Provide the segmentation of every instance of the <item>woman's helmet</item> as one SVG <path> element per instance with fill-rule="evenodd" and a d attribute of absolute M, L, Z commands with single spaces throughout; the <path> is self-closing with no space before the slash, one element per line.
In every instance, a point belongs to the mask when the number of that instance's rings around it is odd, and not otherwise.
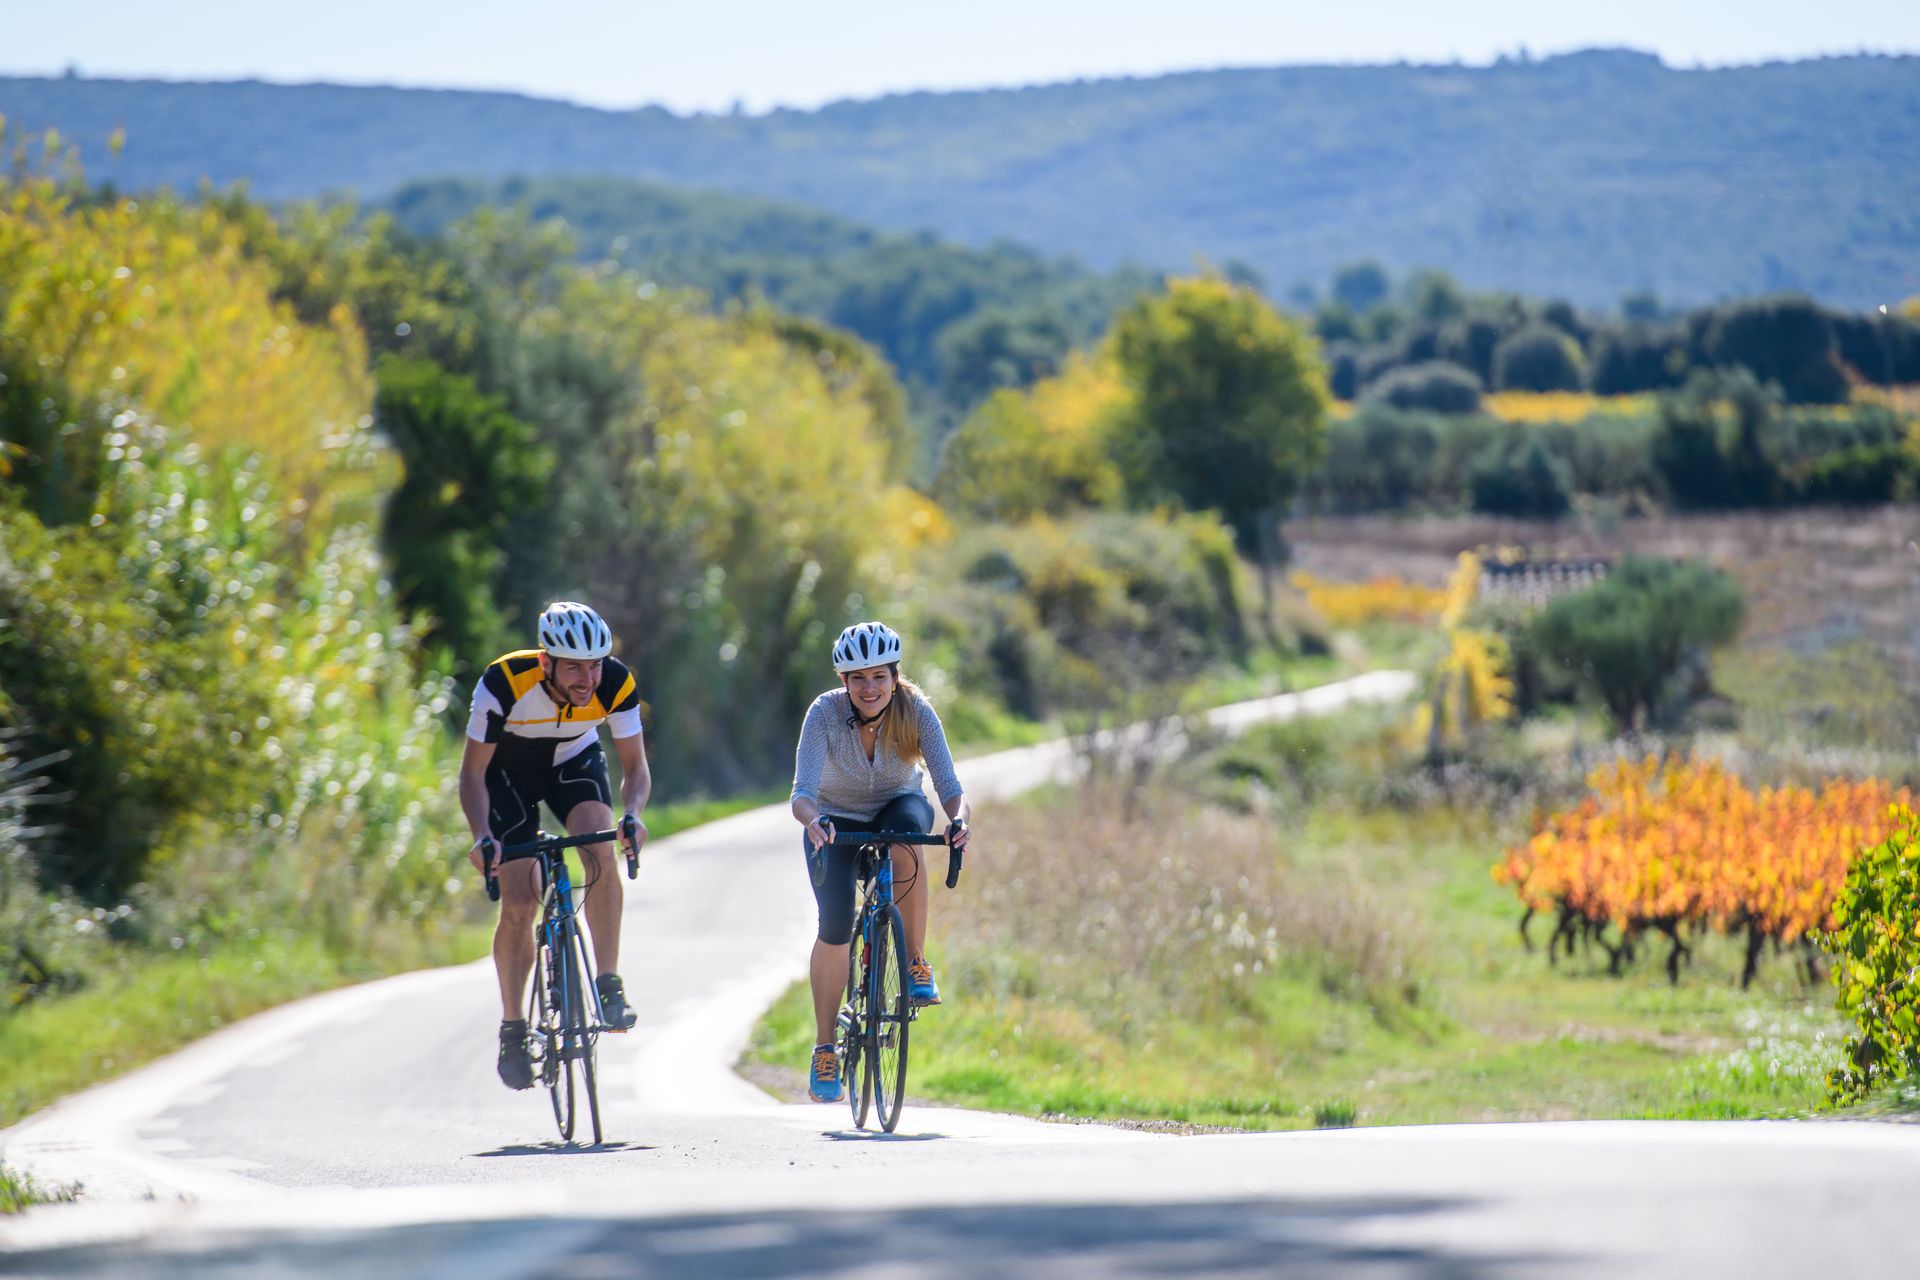
<path fill-rule="evenodd" d="M 840 674 L 900 662 L 904 647 L 899 635 L 880 621 L 869 621 L 846 627 L 833 645 L 832 658 L 834 670 Z"/>
<path fill-rule="evenodd" d="M 603 659 L 612 652 L 612 635 L 609 627 L 596 611 L 587 605 L 570 601 L 559 601 L 551 604 L 540 614 L 537 631 L 540 645 L 551 657 L 580 660 Z"/>

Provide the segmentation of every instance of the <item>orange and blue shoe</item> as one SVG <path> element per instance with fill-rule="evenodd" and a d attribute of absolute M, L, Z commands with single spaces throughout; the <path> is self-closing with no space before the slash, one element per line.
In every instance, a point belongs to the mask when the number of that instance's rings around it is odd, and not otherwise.
<path fill-rule="evenodd" d="M 815 1046 L 811 1058 L 808 1089 L 809 1095 L 815 1102 L 832 1103 L 842 1100 L 843 1095 L 838 1055 L 834 1045 L 830 1043 Z"/>
<path fill-rule="evenodd" d="M 941 1004 L 942 999 L 930 964 L 924 958 L 908 964 L 909 985 L 908 990 L 909 1003 L 916 1007 L 922 1007 Z"/>

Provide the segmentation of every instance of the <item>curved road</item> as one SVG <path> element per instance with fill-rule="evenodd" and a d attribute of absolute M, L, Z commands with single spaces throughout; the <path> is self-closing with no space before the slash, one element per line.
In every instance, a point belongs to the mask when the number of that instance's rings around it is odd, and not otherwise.
<path fill-rule="evenodd" d="M 151 1277 L 596 1277 L 1268 1275 L 1363 1277 L 1916 1275 L 1900 1225 L 1920 1194 L 1920 1131 L 1896 1125 L 1769 1123 L 1496 1125 L 1185 1138 L 910 1105 L 895 1136 L 851 1131 L 845 1106 L 780 1105 L 729 1070 L 758 1012 L 802 970 L 812 918 L 790 816 L 775 806 L 650 845 L 625 921 L 626 972 L 642 1018 L 635 1034 L 601 1041 L 606 1148 L 557 1145 L 544 1093 L 510 1094 L 493 1077 L 494 994 L 488 962 L 406 975 L 315 997 L 243 1022 L 143 1070 L 55 1105 L 0 1136 L 0 1159 L 49 1180 L 84 1182 L 84 1200 L 0 1221 L 0 1275 Z M 1223 727 L 1408 694 L 1410 676 L 1383 674 L 1214 713 Z M 1073 754 L 1054 744 L 967 762 L 962 777 L 975 796 L 1005 795 L 1073 768 Z"/>

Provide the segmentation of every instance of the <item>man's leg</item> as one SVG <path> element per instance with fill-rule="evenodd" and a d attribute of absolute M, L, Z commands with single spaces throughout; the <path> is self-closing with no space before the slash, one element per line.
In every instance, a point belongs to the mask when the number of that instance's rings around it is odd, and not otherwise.
<path fill-rule="evenodd" d="M 498 866 L 496 873 L 501 892 L 499 917 L 493 941 L 493 954 L 501 993 L 504 1022 L 525 1018 L 527 981 L 534 959 L 533 929 L 539 903 L 538 860 L 518 859 Z"/>
<path fill-rule="evenodd" d="M 613 974 L 618 972 L 620 928 L 623 905 L 624 863 L 612 842 L 581 847 L 580 854 L 585 875 L 581 894 L 588 927 L 592 937 L 596 973 Z M 571 808 L 566 820 L 568 834 L 575 835 L 613 828 L 613 814 L 610 805 L 596 801 L 584 801 Z"/>

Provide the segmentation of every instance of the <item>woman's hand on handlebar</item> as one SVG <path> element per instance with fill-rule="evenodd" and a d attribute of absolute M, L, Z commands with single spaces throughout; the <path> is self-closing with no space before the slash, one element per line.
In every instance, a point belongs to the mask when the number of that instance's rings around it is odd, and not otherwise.
<path fill-rule="evenodd" d="M 955 819 L 948 824 L 947 833 L 947 842 L 949 847 L 957 851 L 964 850 L 970 837 L 971 827 L 964 819 Z"/>
<path fill-rule="evenodd" d="M 816 815 L 814 819 L 806 824 L 807 835 L 815 850 L 833 842 L 837 834 L 831 820 L 822 815 Z"/>

